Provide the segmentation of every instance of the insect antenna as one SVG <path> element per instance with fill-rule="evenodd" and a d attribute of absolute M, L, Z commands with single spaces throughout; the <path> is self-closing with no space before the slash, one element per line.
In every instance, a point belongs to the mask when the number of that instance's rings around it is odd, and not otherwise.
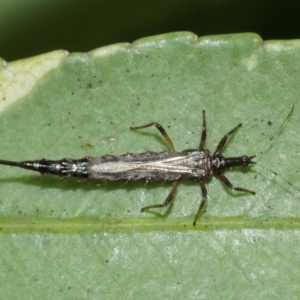
<path fill-rule="evenodd" d="M 281 180 L 289 185 L 295 189 L 299 192 L 300 192 L 300 188 L 295 185 L 281 176 L 276 172 L 257 162 L 252 162 L 255 164 L 259 166 L 265 170 L 271 173 L 276 176 Z M 280 132 L 283 128 L 291 116 L 294 110 L 294 103 L 291 110 L 283 122 L 275 133 L 269 138 L 269 142 L 271 142 L 275 139 L 274 138 L 278 136 Z M 260 156 L 261 155 L 265 153 L 262 151 L 259 152 Z M 258 154 L 254 155 L 257 156 Z"/>
<path fill-rule="evenodd" d="M 256 165 L 257 165 L 262 168 L 276 176 L 281 180 L 289 185 L 295 189 L 299 192 L 300 192 L 300 188 L 299 188 L 295 185 L 281 176 L 276 172 L 268 168 L 261 164 L 256 162 L 251 162 Z"/>
<path fill-rule="evenodd" d="M 284 121 L 280 126 L 273 136 L 269 139 L 270 142 L 276 137 L 284 126 L 285 124 L 291 116 L 294 110 L 294 103 L 291 110 Z"/>
<path fill-rule="evenodd" d="M 276 137 L 277 137 L 283 128 L 284 126 L 291 116 L 294 110 L 294 103 L 291 110 L 283 122 L 279 127 L 277 131 L 269 138 L 269 143 L 268 148 L 264 151 L 261 150 L 260 152 L 255 155 L 261 155 L 265 154 L 270 147 L 271 143 L 273 143 L 273 142 L 275 138 Z"/>

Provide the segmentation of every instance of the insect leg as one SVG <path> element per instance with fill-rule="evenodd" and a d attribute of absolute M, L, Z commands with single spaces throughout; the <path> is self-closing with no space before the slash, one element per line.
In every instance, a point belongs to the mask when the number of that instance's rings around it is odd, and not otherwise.
<path fill-rule="evenodd" d="M 207 200 L 207 191 L 205 185 L 203 181 L 199 181 L 202 192 L 202 200 L 199 207 L 196 215 L 194 219 L 193 225 L 195 226 L 198 219 L 200 215 Z"/>
<path fill-rule="evenodd" d="M 229 136 L 231 135 L 238 129 L 242 126 L 241 122 L 240 124 L 227 133 L 221 140 L 218 145 L 216 150 L 215 153 L 219 153 L 221 151 L 225 144 Z"/>
<path fill-rule="evenodd" d="M 176 189 L 178 185 L 178 181 L 174 181 L 172 188 L 168 196 L 164 202 L 165 203 L 161 204 L 147 206 L 141 209 L 141 212 L 145 212 L 143 211 L 153 208 L 159 208 L 166 207 L 171 201 L 176 191 Z"/>
<path fill-rule="evenodd" d="M 145 125 L 133 127 L 130 127 L 131 130 L 134 130 L 146 128 L 151 126 L 155 126 L 160 132 L 166 141 L 170 148 L 174 153 L 175 149 L 175 148 L 172 142 L 164 128 L 158 123 L 156 122 L 152 122 Z"/>
<path fill-rule="evenodd" d="M 203 122 L 202 131 L 200 143 L 199 145 L 199 149 L 203 149 L 205 143 L 207 132 L 206 121 L 205 110 L 202 111 L 203 117 Z"/>
<path fill-rule="evenodd" d="M 248 193 L 255 195 L 256 193 L 253 191 L 246 189 L 238 187 L 233 186 L 231 182 L 226 178 L 224 174 L 220 173 L 222 174 L 218 174 L 219 177 L 230 189 L 243 192 Z"/>

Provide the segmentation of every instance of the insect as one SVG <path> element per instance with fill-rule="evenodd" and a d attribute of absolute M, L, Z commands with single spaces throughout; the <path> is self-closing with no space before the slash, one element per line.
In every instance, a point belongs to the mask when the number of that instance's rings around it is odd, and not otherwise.
<path fill-rule="evenodd" d="M 51 174 L 58 175 L 62 177 L 81 177 L 87 179 L 98 179 L 106 181 L 124 180 L 129 181 L 145 180 L 147 182 L 159 180 L 169 181 L 173 181 L 172 187 L 168 196 L 162 204 L 158 204 L 147 206 L 141 209 L 142 212 L 149 209 L 166 207 L 172 200 L 178 185 L 178 181 L 182 179 L 196 181 L 199 183 L 202 193 L 202 199 L 192 225 L 195 225 L 202 212 L 207 199 L 207 190 L 205 184 L 205 180 L 210 178 L 215 175 L 227 186 L 233 190 L 250 194 L 255 195 L 255 192 L 244 188 L 234 186 L 224 174 L 224 170 L 237 166 L 246 167 L 252 164 L 257 164 L 253 159 L 256 155 L 249 156 L 245 155 L 234 157 L 223 157 L 222 150 L 229 137 L 243 125 L 239 124 L 223 136 L 214 152 L 204 148 L 207 134 L 206 117 L 205 110 L 202 111 L 203 119 L 202 132 L 200 142 L 198 148 L 184 150 L 180 152 L 175 151 L 175 148 L 165 129 L 159 124 L 155 122 L 149 123 L 145 125 L 134 127 L 130 127 L 131 130 L 137 130 L 153 126 L 157 128 L 169 146 L 171 151 L 135 153 L 127 153 L 123 155 L 107 155 L 100 157 L 85 157 L 81 159 L 76 159 L 64 158 L 60 160 L 50 160 L 43 158 L 39 160 L 27 161 L 14 161 L 0 160 L 0 164 L 36 171 L 42 174 Z M 291 111 L 279 129 L 270 140 L 279 132 L 284 124 L 293 112 L 294 106 Z M 276 175 L 278 174 L 266 168 L 264 168 Z"/>

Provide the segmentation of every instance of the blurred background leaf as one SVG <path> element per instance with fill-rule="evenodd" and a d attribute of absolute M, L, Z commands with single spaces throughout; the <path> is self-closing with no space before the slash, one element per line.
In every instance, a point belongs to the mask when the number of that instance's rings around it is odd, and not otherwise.
<path fill-rule="evenodd" d="M 300 2 L 295 0 L 278 1 L 264 0 L 241 1 L 237 0 L 212 0 L 208 1 L 190 0 L 146 0 L 142 1 L 130 0 L 115 0 L 111 1 L 99 0 L 75 0 L 59 1 L 55 0 L 47 1 L 31 0 L 23 1 L 13 0 L 9 1 L 0 0 L 0 56 L 9 61 L 31 56 L 59 49 L 63 49 L 73 52 L 85 52 L 105 45 L 122 42 L 132 42 L 137 39 L 147 36 L 176 31 L 191 31 L 199 36 L 225 33 L 256 32 L 260 34 L 264 40 L 277 39 L 289 39 L 298 38 L 300 34 L 300 21 L 299 16 Z"/>

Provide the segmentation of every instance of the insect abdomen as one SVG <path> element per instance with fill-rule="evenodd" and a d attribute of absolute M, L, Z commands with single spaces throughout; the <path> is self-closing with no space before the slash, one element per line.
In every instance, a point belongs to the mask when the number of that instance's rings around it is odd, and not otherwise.
<path fill-rule="evenodd" d="M 44 159 L 33 161 L 25 161 L 17 163 L 19 167 L 39 172 L 42 174 L 48 174 L 59 175 L 62 177 L 72 177 L 70 176 L 88 178 L 89 176 L 87 169 L 87 165 L 89 164 L 90 158 L 86 156 L 85 158 L 76 160 L 74 159 L 63 158 L 63 159 L 57 161 Z"/>

